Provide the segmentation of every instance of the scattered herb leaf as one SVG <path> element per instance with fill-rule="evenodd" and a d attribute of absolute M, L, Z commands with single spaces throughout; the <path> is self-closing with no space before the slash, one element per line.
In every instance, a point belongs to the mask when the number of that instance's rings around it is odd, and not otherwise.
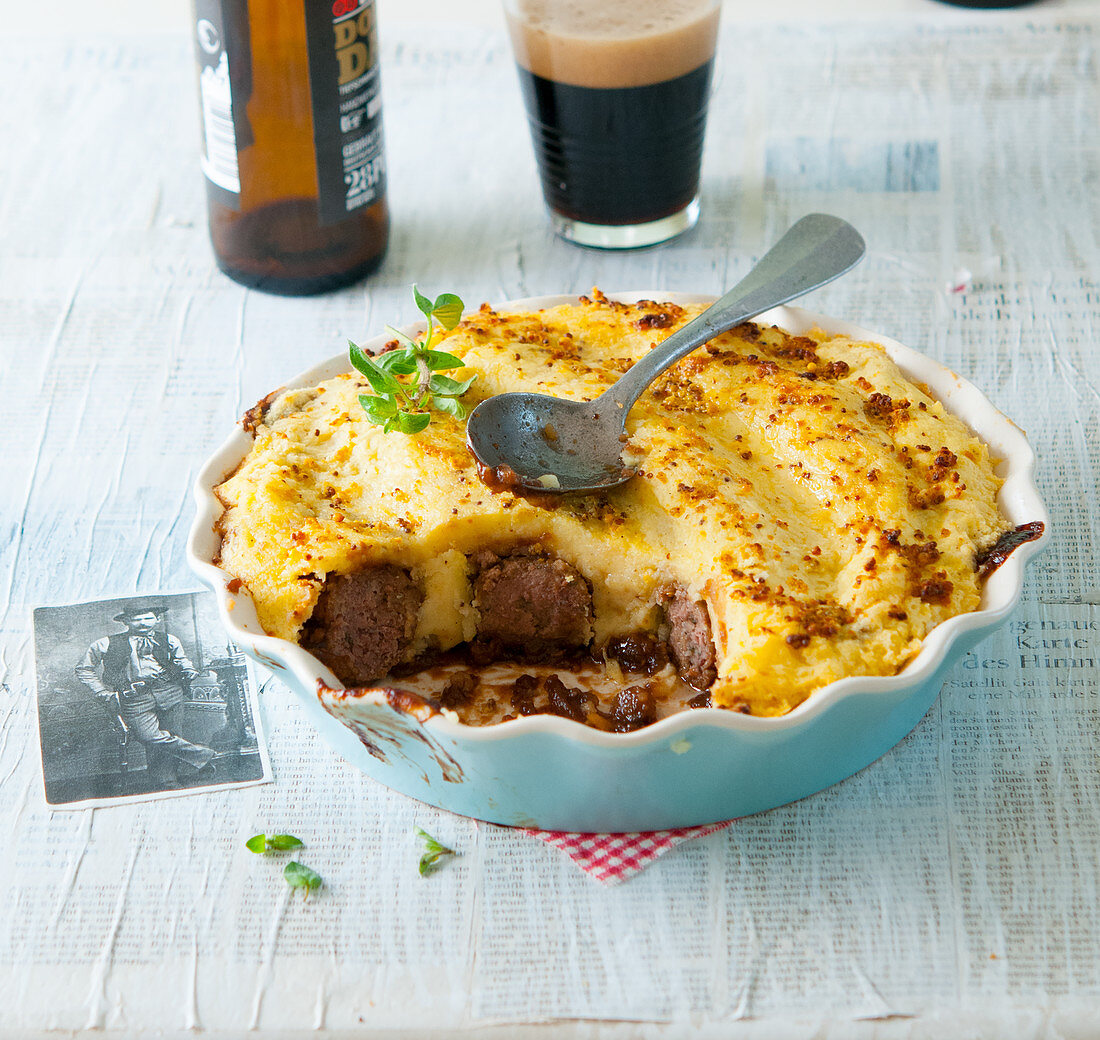
<path fill-rule="evenodd" d="M 419 875 L 428 876 L 436 870 L 441 861 L 447 857 L 457 855 L 453 850 L 443 845 L 436 839 L 418 827 L 415 832 L 423 842 L 425 850 L 419 862 Z"/>
<path fill-rule="evenodd" d="M 453 330 L 461 319 L 464 304 L 458 296 L 447 292 L 430 301 L 413 285 L 415 303 L 427 319 L 427 327 L 422 339 L 414 339 L 397 330 L 389 328 L 402 345 L 375 358 L 366 355 L 356 344 L 349 342 L 349 358 L 354 368 L 365 377 L 373 393 L 359 395 L 359 402 L 370 422 L 383 427 L 384 432 L 417 433 L 429 425 L 433 411 L 461 420 L 467 412 L 458 399 L 471 387 L 476 375 L 460 381 L 438 373 L 464 367 L 463 360 L 447 352 L 432 349 L 437 324 L 447 331 Z"/>
<path fill-rule="evenodd" d="M 287 834 L 277 834 L 268 839 L 267 844 L 269 850 L 276 851 L 283 851 L 304 846 L 303 842 L 295 836 Z"/>
<path fill-rule="evenodd" d="M 320 875 L 308 867 L 295 861 L 290 861 L 284 869 L 284 878 L 291 887 L 304 889 L 304 896 L 308 898 L 309 892 L 319 889 L 323 883 Z"/>
<path fill-rule="evenodd" d="M 295 836 L 287 834 L 279 834 L 268 836 L 262 833 L 253 836 L 244 843 L 251 853 L 264 854 L 270 852 L 284 851 L 304 846 L 303 842 Z"/>

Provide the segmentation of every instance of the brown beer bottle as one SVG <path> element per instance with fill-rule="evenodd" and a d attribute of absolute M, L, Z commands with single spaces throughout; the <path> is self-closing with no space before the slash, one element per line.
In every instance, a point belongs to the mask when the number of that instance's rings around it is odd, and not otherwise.
<path fill-rule="evenodd" d="M 329 291 L 359 280 L 381 263 L 389 237 L 374 0 L 194 0 L 203 132 L 202 168 L 206 179 L 210 234 L 219 269 L 241 284 L 276 294 L 305 295 Z"/>

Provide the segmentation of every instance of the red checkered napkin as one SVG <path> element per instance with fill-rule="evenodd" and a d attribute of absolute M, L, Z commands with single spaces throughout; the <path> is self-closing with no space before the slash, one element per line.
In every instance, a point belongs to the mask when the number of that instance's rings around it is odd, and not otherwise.
<path fill-rule="evenodd" d="M 523 833 L 543 841 L 563 851 L 584 871 L 604 884 L 618 884 L 634 876 L 660 856 L 687 841 L 708 835 L 728 827 L 733 820 L 713 824 L 659 831 L 607 834 L 566 832 L 524 829 Z"/>

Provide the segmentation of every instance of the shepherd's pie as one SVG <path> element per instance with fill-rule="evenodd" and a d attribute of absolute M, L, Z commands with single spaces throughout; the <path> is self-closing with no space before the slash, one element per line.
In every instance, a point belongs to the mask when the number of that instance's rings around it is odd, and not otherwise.
<path fill-rule="evenodd" d="M 662 688 L 652 677 L 670 674 L 697 696 L 686 702 L 763 715 L 784 715 L 824 685 L 845 676 L 894 674 L 911 659 L 935 624 L 980 605 L 980 562 L 1010 526 L 995 502 L 999 485 L 987 448 L 923 389 L 907 380 L 880 346 L 816 332 L 801 336 L 748 322 L 708 343 L 665 373 L 636 404 L 626 424 L 635 479 L 606 493 L 538 499 L 486 487 L 465 445 L 463 423 L 439 416 L 419 434 L 386 433 L 366 420 L 357 398 L 368 388 L 357 372 L 272 396 L 249 414 L 255 444 L 239 467 L 217 490 L 224 505 L 220 564 L 248 588 L 265 631 L 314 651 L 347 686 L 375 684 L 450 660 L 449 707 L 476 704 L 480 677 L 500 661 L 549 664 L 604 660 L 628 695 L 609 706 L 545 672 L 526 677 L 495 717 L 548 709 L 619 729 L 652 721 Z M 478 374 L 467 404 L 504 391 L 531 390 L 572 398 L 594 399 L 644 353 L 704 308 L 657 302 L 617 303 L 595 292 L 577 304 L 528 313 L 498 313 L 485 305 L 437 343 L 469 366 L 455 377 Z"/>

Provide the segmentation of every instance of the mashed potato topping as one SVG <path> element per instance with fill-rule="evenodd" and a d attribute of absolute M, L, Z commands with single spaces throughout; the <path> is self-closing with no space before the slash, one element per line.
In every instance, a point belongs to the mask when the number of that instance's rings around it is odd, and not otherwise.
<path fill-rule="evenodd" d="M 707 344 L 666 372 L 635 405 L 626 425 L 637 477 L 603 494 L 532 499 L 486 488 L 465 445 L 463 424 L 440 415 L 419 435 L 387 434 L 366 420 L 356 398 L 369 388 L 355 372 L 275 396 L 250 415 L 255 444 L 236 472 L 222 484 L 221 566 L 246 584 L 266 632 L 313 648 L 346 684 L 370 681 L 458 647 L 472 649 L 471 670 L 504 657 L 608 654 L 629 637 L 662 650 L 648 675 L 666 665 L 715 705 L 762 716 L 785 714 L 827 683 L 845 676 L 891 674 L 905 666 L 936 623 L 979 606 L 980 581 L 974 560 L 1010 527 L 995 503 L 999 483 L 986 447 L 927 393 L 906 379 L 881 347 L 815 331 L 803 337 L 747 323 Z M 617 304 L 596 293 L 578 304 L 531 313 L 498 313 L 483 305 L 440 342 L 478 376 L 466 404 L 509 390 L 533 390 L 574 398 L 594 398 L 642 355 L 704 308 L 654 302 Z M 648 673 L 627 654 L 611 663 L 630 675 Z M 476 682 L 466 684 L 461 698 L 476 698 Z"/>

